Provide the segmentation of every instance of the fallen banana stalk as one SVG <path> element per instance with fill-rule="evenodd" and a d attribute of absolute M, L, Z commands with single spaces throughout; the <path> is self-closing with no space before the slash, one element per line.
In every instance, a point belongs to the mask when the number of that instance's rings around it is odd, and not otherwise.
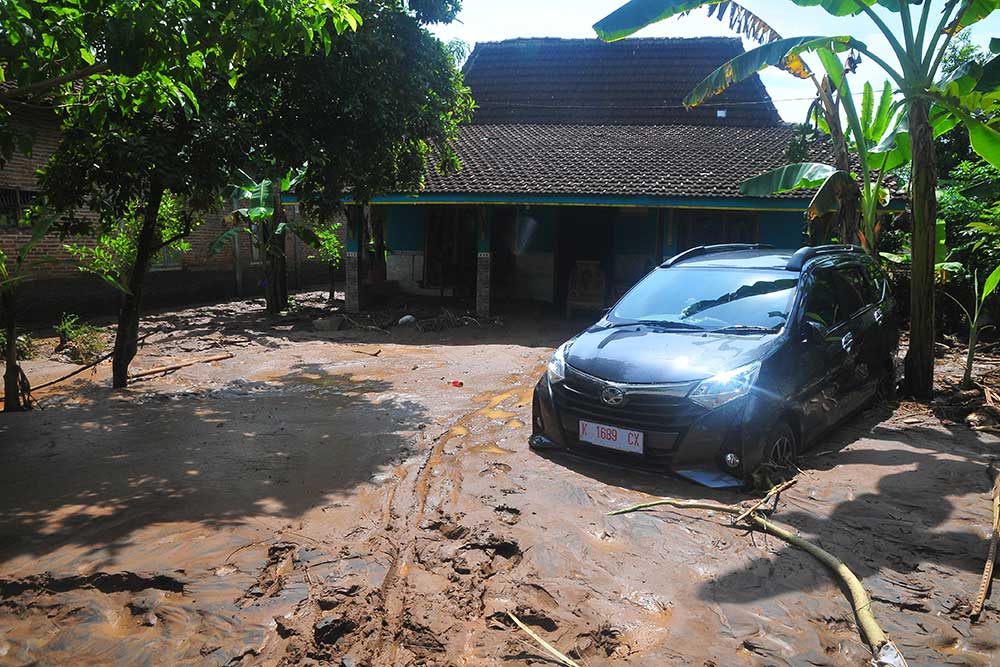
<path fill-rule="evenodd" d="M 533 631 L 527 626 L 511 612 L 507 612 L 508 617 L 521 629 L 526 633 L 551 655 L 567 667 L 579 667 L 579 665 L 571 659 L 557 650 Z"/>
<path fill-rule="evenodd" d="M 885 634 L 875 619 L 871 609 L 871 601 L 861 582 L 841 560 L 818 546 L 796 535 L 789 529 L 770 521 L 760 514 L 759 509 L 763 502 L 751 507 L 749 512 L 738 506 L 717 503 L 668 498 L 662 498 L 656 501 L 640 504 L 609 512 L 608 515 L 619 515 L 661 505 L 692 509 L 703 509 L 733 514 L 761 530 L 776 536 L 792 545 L 809 553 L 833 571 L 845 585 L 850 593 L 851 603 L 864 639 L 870 647 L 878 665 L 885 667 L 907 667 L 906 660 L 896 646 Z M 772 496 L 779 492 L 775 487 L 767 493 Z"/>
<path fill-rule="evenodd" d="M 992 581 L 997 552 L 998 541 L 1000 541 L 1000 469 L 991 463 L 990 470 L 994 482 L 992 492 L 992 521 L 990 541 L 986 560 L 979 590 L 971 612 L 972 619 L 977 620 L 983 609 Z"/>

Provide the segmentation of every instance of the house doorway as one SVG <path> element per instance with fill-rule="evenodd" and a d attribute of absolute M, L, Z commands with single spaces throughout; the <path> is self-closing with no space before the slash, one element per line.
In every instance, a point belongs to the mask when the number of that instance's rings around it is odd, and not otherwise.
<path fill-rule="evenodd" d="M 427 221 L 424 269 L 424 287 L 441 291 L 442 296 L 470 297 L 475 294 L 478 217 L 476 207 L 450 206 L 431 207 Z"/>
<path fill-rule="evenodd" d="M 605 289 L 602 308 L 607 304 L 607 288 L 610 284 L 614 261 L 614 237 L 612 221 L 615 209 L 582 207 L 561 207 L 556 222 L 555 265 L 555 285 L 556 305 L 562 309 L 566 308 L 570 282 L 575 269 L 587 268 L 589 276 L 596 267 L 603 274 Z M 597 262 L 596 266 L 586 263 Z"/>

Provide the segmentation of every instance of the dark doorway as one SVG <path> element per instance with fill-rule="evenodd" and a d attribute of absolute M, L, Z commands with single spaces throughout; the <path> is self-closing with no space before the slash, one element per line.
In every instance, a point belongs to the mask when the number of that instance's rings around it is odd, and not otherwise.
<path fill-rule="evenodd" d="M 491 289 L 494 298 L 503 299 L 509 299 L 515 296 L 516 272 L 514 248 L 515 242 L 516 208 L 511 206 L 494 207 L 492 211 L 491 234 L 490 244 L 491 250 Z"/>
<path fill-rule="evenodd" d="M 565 306 L 570 275 L 579 260 L 597 260 L 608 279 L 606 284 L 610 285 L 613 266 L 614 248 L 613 219 L 617 209 L 609 208 L 564 207 L 559 210 L 557 218 L 555 256 L 556 304 L 561 307 Z"/>
<path fill-rule="evenodd" d="M 424 288 L 451 290 L 454 296 L 467 297 L 475 294 L 478 212 L 477 207 L 461 206 L 441 206 L 430 208 L 427 224 L 424 270 Z"/>

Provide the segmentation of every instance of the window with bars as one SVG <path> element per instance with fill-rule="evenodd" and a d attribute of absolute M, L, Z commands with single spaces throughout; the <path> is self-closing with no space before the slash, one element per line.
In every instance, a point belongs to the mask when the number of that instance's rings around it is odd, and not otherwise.
<path fill-rule="evenodd" d="M 37 195 L 35 192 L 6 188 L 0 188 L 0 226 L 11 226 L 15 225 L 24 218 L 25 213 L 32 203 Z"/>

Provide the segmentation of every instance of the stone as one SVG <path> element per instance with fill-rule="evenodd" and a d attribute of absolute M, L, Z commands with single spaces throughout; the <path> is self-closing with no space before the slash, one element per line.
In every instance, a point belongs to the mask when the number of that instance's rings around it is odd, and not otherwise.
<path fill-rule="evenodd" d="M 334 331 L 338 331 L 343 328 L 345 321 L 343 317 L 337 316 L 333 316 L 325 318 L 320 318 L 313 321 L 313 326 L 316 331 L 327 332 Z"/>

